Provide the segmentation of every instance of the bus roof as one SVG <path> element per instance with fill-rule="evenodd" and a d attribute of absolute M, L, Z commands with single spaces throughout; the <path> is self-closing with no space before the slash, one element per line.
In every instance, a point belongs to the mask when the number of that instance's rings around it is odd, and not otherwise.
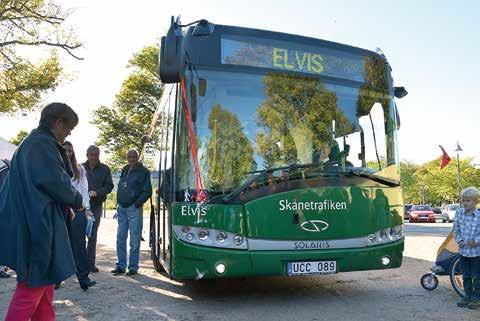
<path fill-rule="evenodd" d="M 244 27 L 225 25 L 214 25 L 214 29 L 213 34 L 228 34 L 259 37 L 269 39 L 274 39 L 301 43 L 314 46 L 330 48 L 360 54 L 374 55 L 382 59 L 386 59 L 383 56 L 374 51 L 335 42 L 327 40 L 304 36 L 300 35 L 281 32 L 259 29 Z"/>
<path fill-rule="evenodd" d="M 208 24 L 204 23 L 201 27 L 190 27 L 183 39 L 183 51 L 187 54 L 187 62 L 197 66 L 218 67 L 233 70 L 247 69 L 280 70 L 284 72 L 300 73 L 362 83 L 367 83 L 365 67 L 366 58 L 378 66 L 383 65 L 383 72 L 387 71 L 388 62 L 384 56 L 375 52 L 364 49 L 325 40 L 279 32 L 233 26 Z"/>

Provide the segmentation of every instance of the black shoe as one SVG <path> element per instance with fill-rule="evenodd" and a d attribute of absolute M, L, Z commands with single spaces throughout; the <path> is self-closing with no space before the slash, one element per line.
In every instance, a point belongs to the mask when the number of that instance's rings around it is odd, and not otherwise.
<path fill-rule="evenodd" d="M 125 272 L 125 270 L 121 269 L 118 267 L 114 268 L 116 269 L 111 270 L 111 273 L 115 275 L 117 275 L 124 274 Z"/>
<path fill-rule="evenodd" d="M 63 282 L 58 282 L 60 283 L 56 283 L 54 287 L 55 290 L 59 289 L 61 287 L 62 283 Z"/>
<path fill-rule="evenodd" d="M 80 286 L 84 291 L 89 290 L 87 289 L 93 286 L 96 285 L 96 281 L 90 280 L 86 281 L 81 281 L 79 282 Z"/>
<path fill-rule="evenodd" d="M 91 273 L 98 273 L 99 271 L 99 270 L 96 266 L 88 271 Z"/>
<path fill-rule="evenodd" d="M 129 270 L 126 275 L 129 276 L 133 276 L 138 274 L 138 272 L 134 270 Z"/>
<path fill-rule="evenodd" d="M 471 298 L 469 297 L 463 297 L 465 298 L 461 298 L 460 301 L 457 302 L 457 306 L 460 307 L 468 307 L 468 306 L 471 302 Z"/>
<path fill-rule="evenodd" d="M 480 298 L 472 298 L 472 299 L 468 305 L 468 308 L 471 309 L 476 309 L 480 308 Z"/>

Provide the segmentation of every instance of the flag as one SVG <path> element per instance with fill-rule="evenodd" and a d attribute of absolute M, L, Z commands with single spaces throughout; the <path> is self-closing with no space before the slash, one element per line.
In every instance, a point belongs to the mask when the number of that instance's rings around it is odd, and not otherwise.
<path fill-rule="evenodd" d="M 440 144 L 439 146 L 441 149 L 443 154 L 442 157 L 441 161 L 441 165 L 440 169 L 442 169 L 447 166 L 451 159 L 448 155 L 444 149 Z"/>

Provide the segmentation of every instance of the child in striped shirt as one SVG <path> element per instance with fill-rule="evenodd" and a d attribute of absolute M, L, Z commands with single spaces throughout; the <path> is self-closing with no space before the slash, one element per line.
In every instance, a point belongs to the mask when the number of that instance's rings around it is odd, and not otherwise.
<path fill-rule="evenodd" d="M 461 255 L 460 262 L 463 274 L 463 284 L 465 293 L 465 297 L 460 300 L 456 305 L 460 307 L 467 307 L 471 309 L 475 309 L 480 307 L 480 210 L 476 209 L 478 201 L 478 189 L 474 187 L 465 188 L 461 193 L 461 202 L 464 208 L 459 208 L 455 214 L 454 229 L 454 236 L 459 248 L 459 254 Z"/>

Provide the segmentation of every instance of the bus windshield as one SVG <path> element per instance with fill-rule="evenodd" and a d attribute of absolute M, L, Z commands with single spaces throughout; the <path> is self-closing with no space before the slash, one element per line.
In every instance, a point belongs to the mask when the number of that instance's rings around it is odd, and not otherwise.
<path fill-rule="evenodd" d="M 393 98 L 386 92 L 363 85 L 355 85 L 323 80 L 317 77 L 278 72 L 257 73 L 251 72 L 233 72 L 199 69 L 193 75 L 187 71 L 185 76 L 196 144 L 199 170 L 204 189 L 213 194 L 230 192 L 243 184 L 252 175 L 260 171 L 292 165 L 320 164 L 327 163 L 340 168 L 352 168 L 394 179 L 398 178 L 398 163 L 396 149 L 396 123 Z M 180 108 L 177 148 L 177 190 L 194 189 L 196 176 L 185 112 Z M 199 95 L 198 76 L 208 81 L 205 94 Z M 385 169 L 393 167 L 394 171 Z"/>

